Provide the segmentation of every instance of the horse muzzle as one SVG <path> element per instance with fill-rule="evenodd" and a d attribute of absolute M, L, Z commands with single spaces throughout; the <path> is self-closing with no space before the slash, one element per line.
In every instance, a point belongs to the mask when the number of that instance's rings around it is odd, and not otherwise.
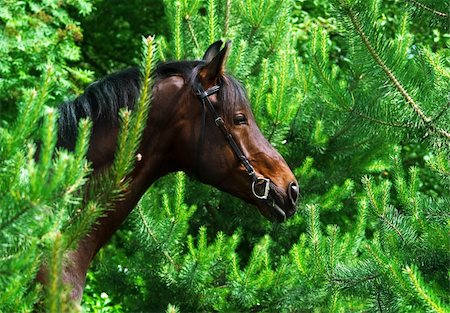
<path fill-rule="evenodd" d="M 254 195 L 258 200 L 258 206 L 262 214 L 271 221 L 282 222 L 296 213 L 297 207 L 297 201 L 299 197 L 299 188 L 297 182 L 293 181 L 289 183 L 287 190 L 283 190 L 275 185 L 267 178 L 257 178 L 259 179 L 252 184 L 252 191 Z"/>

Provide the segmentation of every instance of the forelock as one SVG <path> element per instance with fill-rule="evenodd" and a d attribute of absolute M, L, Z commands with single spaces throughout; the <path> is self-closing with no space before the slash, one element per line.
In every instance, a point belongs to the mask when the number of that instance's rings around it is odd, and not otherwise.
<path fill-rule="evenodd" d="M 230 123 L 233 119 L 234 114 L 236 111 L 243 110 L 250 111 L 250 107 L 246 92 L 242 85 L 234 78 L 231 76 L 224 74 L 219 79 L 220 91 L 219 89 L 218 96 L 219 104 L 223 112 L 224 118 Z"/>

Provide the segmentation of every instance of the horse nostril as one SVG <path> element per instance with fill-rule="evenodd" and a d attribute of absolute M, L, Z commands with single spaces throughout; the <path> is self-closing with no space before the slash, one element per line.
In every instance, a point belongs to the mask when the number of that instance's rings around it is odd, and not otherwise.
<path fill-rule="evenodd" d="M 291 182 L 289 185 L 288 189 L 288 193 L 289 197 L 293 204 L 296 204 L 299 194 L 299 188 L 296 182 Z"/>

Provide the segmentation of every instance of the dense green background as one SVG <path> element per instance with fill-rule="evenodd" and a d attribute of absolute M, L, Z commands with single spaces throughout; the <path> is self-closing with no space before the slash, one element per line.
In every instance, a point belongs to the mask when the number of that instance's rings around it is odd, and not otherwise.
<path fill-rule="evenodd" d="M 0 76 L 1 202 L 2 260 L 23 258 L 23 262 L 9 261 L 0 270 L 0 286 L 10 286 L 1 298 L 7 311 L 28 311 L 36 302 L 47 311 L 75 310 L 67 298 L 55 302 L 42 300 L 42 290 L 32 282 L 40 259 L 53 260 L 60 233 L 66 230 L 57 213 L 63 208 L 69 222 L 81 204 L 76 193 L 60 198 L 60 190 L 38 190 L 32 176 L 56 179 L 65 162 L 72 162 L 66 178 L 55 181 L 65 190 L 81 188 L 89 172 L 80 147 L 73 158 L 54 154 L 53 172 L 41 163 L 31 162 L 34 141 L 48 142 L 51 157 L 54 132 L 51 107 L 80 93 L 89 82 L 117 70 L 142 63 L 142 36 L 156 35 L 156 56 L 161 60 L 199 58 L 210 43 L 218 39 L 233 39 L 233 50 L 229 62 L 229 71 L 245 84 L 258 122 L 267 139 L 282 153 L 298 179 L 302 193 L 297 214 L 283 225 L 266 222 L 257 210 L 228 195 L 198 183 L 178 172 L 156 182 L 110 243 L 100 251 L 90 270 L 81 308 L 87 312 L 181 311 L 300 312 L 445 312 L 450 307 L 450 192 L 449 139 L 442 135 L 450 126 L 450 6 L 448 1 L 352 1 L 348 0 L 252 1 L 181 1 L 129 0 L 18 1 L 6 0 L 0 9 Z M 380 65 L 364 41 L 364 35 L 392 74 L 433 121 L 424 123 Z M 44 77 L 50 66 L 50 82 L 47 87 Z M 84 231 L 67 231 L 77 239 Z M 30 229 L 29 234 L 17 236 L 23 228 Z M 71 241 L 63 251 L 68 251 L 76 244 Z M 34 218 L 41 212 L 45 223 Z"/>

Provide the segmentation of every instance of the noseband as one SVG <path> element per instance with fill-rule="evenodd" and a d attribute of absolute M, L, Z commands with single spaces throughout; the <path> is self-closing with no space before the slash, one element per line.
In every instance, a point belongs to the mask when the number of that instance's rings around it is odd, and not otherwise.
<path fill-rule="evenodd" d="M 197 164 L 199 164 L 200 159 L 201 147 L 203 143 L 204 137 L 206 114 L 205 107 L 209 110 L 213 117 L 216 126 L 220 129 L 234 153 L 245 168 L 252 181 L 252 192 L 255 197 L 262 200 L 267 200 L 270 188 L 270 180 L 267 178 L 257 176 L 253 167 L 236 142 L 234 138 L 226 126 L 223 118 L 218 114 L 210 100 L 208 97 L 216 93 L 220 90 L 220 86 L 215 85 L 205 90 L 199 81 L 197 79 L 196 86 L 196 94 L 201 101 L 202 109 L 202 113 L 201 132 L 199 140 L 200 142 L 197 151 Z M 257 186 L 262 188 L 263 193 L 259 194 L 256 189 Z"/>

